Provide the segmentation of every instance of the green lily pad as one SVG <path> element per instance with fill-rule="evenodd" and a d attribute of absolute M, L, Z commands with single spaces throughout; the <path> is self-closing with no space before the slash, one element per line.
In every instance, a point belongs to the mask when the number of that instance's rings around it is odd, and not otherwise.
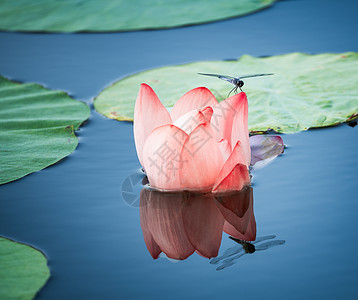
<path fill-rule="evenodd" d="M 89 108 L 85 103 L 71 99 L 65 92 L 49 90 L 37 84 L 30 83 L 24 84 L 20 84 L 6 79 L 0 75 L 0 184 L 2 184 L 18 179 L 28 174 L 42 169 L 57 162 L 74 151 L 78 143 L 78 140 L 74 132 L 89 116 L 90 112 Z"/>
<path fill-rule="evenodd" d="M 226 0 L 169 0 L 165 1 L 151 0 L 139 0 L 135 1 L 129 0 L 63 0 L 59 1 L 27 0 L 1 0 L 0 5 L 0 30 L 23 31 L 73 32 L 78 31 L 123 31 L 166 28 L 210 22 L 245 15 L 260 10 L 269 6 L 276 0 L 242 0 L 238 1 Z"/>
<path fill-rule="evenodd" d="M 49 269 L 47 265 L 47 260 L 43 253 L 27 245 L 12 241 L 6 238 L 0 237 L 0 299 L 22 299 L 22 300 L 34 298 L 37 292 L 44 286 L 50 275 Z"/>
<path fill-rule="evenodd" d="M 283 133 L 293 133 L 315 127 L 323 127 L 338 124 L 356 118 L 358 110 L 358 53 L 349 52 L 340 54 L 327 54 L 309 55 L 301 53 L 294 53 L 283 55 L 260 58 L 244 55 L 239 60 L 225 61 L 203 61 L 182 65 L 163 67 L 136 74 L 125 78 L 104 89 L 93 102 L 96 110 L 109 118 L 120 120 L 133 120 L 135 102 L 141 83 L 146 83 L 150 85 L 167 108 L 172 107 L 179 97 L 191 89 L 200 86 L 207 86 L 220 101 L 226 98 L 233 85 L 218 78 L 198 75 L 199 72 L 221 74 L 235 76 L 254 73 L 274 73 L 274 76 L 258 77 L 246 79 L 243 89 L 248 94 L 249 104 L 249 130 L 263 132 L 271 129 Z"/>

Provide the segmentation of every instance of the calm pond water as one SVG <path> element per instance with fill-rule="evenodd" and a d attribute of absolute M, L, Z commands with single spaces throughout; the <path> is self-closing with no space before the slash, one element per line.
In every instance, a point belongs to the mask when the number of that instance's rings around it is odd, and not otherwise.
<path fill-rule="evenodd" d="M 358 267 L 357 210 L 358 129 L 346 125 L 282 136 L 287 147 L 284 154 L 267 167 L 254 171 L 251 205 L 245 217 L 256 222 L 256 237 L 265 239 L 256 243 L 256 252 L 238 257 L 231 266 L 217 271 L 222 262 L 215 264 L 195 253 L 179 263 L 163 257 L 153 260 L 144 242 L 140 219 L 140 209 L 136 203 L 130 205 L 122 197 L 122 184 L 129 175 L 138 176 L 140 167 L 136 156 L 131 123 L 108 120 L 93 111 L 89 120 L 78 132 L 80 143 L 75 152 L 56 165 L 0 187 L 0 234 L 34 245 L 47 254 L 52 277 L 38 295 L 37 299 L 167 299 L 232 297 L 250 299 L 319 299 L 355 298 L 358 291 L 356 271 Z M 66 90 L 77 99 L 90 103 L 100 90 L 118 78 L 149 68 L 198 60 L 236 58 L 245 53 L 258 56 L 300 51 L 311 53 L 358 51 L 356 35 L 357 20 L 354 15 L 358 4 L 353 1 L 280 1 L 271 8 L 250 16 L 216 23 L 170 30 L 107 34 L 44 34 L 0 33 L 0 58 L 1 74 L 17 80 L 43 83 L 49 88 Z M 223 234 L 219 254 L 219 258 L 227 251 L 239 251 L 242 246 Z M 138 196 L 142 185 L 136 184 L 134 194 Z"/>

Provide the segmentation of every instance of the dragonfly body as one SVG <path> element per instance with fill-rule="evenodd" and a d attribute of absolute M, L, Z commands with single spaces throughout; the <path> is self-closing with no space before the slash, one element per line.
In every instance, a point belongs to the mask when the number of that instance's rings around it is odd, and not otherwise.
<path fill-rule="evenodd" d="M 236 94 L 237 93 L 237 89 L 241 89 L 239 90 L 242 91 L 241 87 L 242 88 L 244 84 L 244 83 L 242 79 L 254 77 L 264 76 L 273 75 L 273 73 L 252 74 L 243 75 L 238 77 L 234 77 L 225 75 L 214 74 L 204 73 L 197 73 L 200 75 L 216 77 L 220 79 L 224 80 L 234 85 L 234 88 L 229 92 L 229 96 L 233 90 Z"/>

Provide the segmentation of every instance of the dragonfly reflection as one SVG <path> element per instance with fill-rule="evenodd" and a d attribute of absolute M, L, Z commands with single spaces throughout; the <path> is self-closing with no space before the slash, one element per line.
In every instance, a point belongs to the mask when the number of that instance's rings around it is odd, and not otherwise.
<path fill-rule="evenodd" d="M 235 264 L 237 259 L 238 259 L 246 254 L 251 254 L 257 251 L 267 250 L 269 248 L 280 245 L 284 244 L 285 242 L 284 240 L 280 240 L 266 241 L 271 240 L 275 238 L 275 235 L 270 235 L 266 236 L 257 238 L 254 242 L 249 242 L 231 237 L 228 237 L 238 243 L 235 246 L 231 247 L 224 251 L 223 255 L 214 258 L 210 260 L 210 264 L 215 264 L 222 263 L 216 270 L 221 270 L 226 268 Z"/>
<path fill-rule="evenodd" d="M 243 80 L 242 79 L 254 77 L 266 76 L 273 75 L 273 73 L 250 74 L 244 75 L 238 77 L 234 77 L 226 75 L 213 74 L 205 73 L 197 73 L 200 75 L 216 77 L 223 80 L 227 81 L 235 86 L 231 89 L 228 95 L 229 98 L 229 95 L 234 91 L 237 95 L 237 90 L 239 87 L 240 91 L 242 91 L 242 87 L 244 84 Z"/>

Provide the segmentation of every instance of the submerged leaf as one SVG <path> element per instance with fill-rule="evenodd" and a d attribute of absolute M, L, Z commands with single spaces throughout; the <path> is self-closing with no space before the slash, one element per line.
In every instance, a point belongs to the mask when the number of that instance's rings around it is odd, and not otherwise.
<path fill-rule="evenodd" d="M 358 79 L 356 75 L 358 71 L 358 53 L 352 52 L 338 54 L 327 54 L 309 55 L 301 53 L 294 53 L 283 55 L 260 58 L 245 55 L 236 61 L 205 61 L 182 65 L 164 67 L 143 72 L 125 78 L 113 84 L 101 92 L 94 101 L 94 105 L 97 111 L 112 119 L 123 120 L 133 119 L 134 104 L 141 83 L 147 83 L 156 91 L 161 101 L 167 108 L 171 108 L 180 97 L 190 89 L 200 86 L 207 86 L 220 101 L 226 98 L 228 93 L 233 86 L 228 82 L 212 77 L 206 77 L 196 74 L 202 72 L 238 76 L 243 74 L 260 73 L 274 73 L 274 76 L 258 77 L 245 79 L 244 91 L 247 93 L 249 102 L 249 131 L 265 131 L 272 129 L 278 132 L 292 133 L 315 127 L 323 127 L 338 124 L 352 119 L 358 115 Z"/>
<path fill-rule="evenodd" d="M 270 6 L 275 0 L 242 0 L 238 1 L 226 0 L 172 0 L 168 1 L 146 0 L 123 0 L 119 1 L 113 0 L 73 0 L 69 1 L 17 0 L 1 0 L 0 5 L 0 30 L 65 32 L 86 31 L 122 31 L 165 28 L 210 22 L 239 16 L 251 13 Z"/>
<path fill-rule="evenodd" d="M 8 80 L 0 76 L 0 184 L 2 184 L 18 179 L 28 174 L 42 169 L 57 162 L 74 151 L 78 143 L 78 140 L 74 132 L 89 116 L 90 112 L 89 108 L 85 103 L 71 99 L 65 92 L 48 90 L 41 86 L 33 83 L 21 84 Z"/>
<path fill-rule="evenodd" d="M 39 251 L 29 246 L 1 237 L 0 238 L 0 299 L 32 299 L 36 294 L 44 285 L 50 276 L 50 272 L 47 263 L 46 257 Z"/>

